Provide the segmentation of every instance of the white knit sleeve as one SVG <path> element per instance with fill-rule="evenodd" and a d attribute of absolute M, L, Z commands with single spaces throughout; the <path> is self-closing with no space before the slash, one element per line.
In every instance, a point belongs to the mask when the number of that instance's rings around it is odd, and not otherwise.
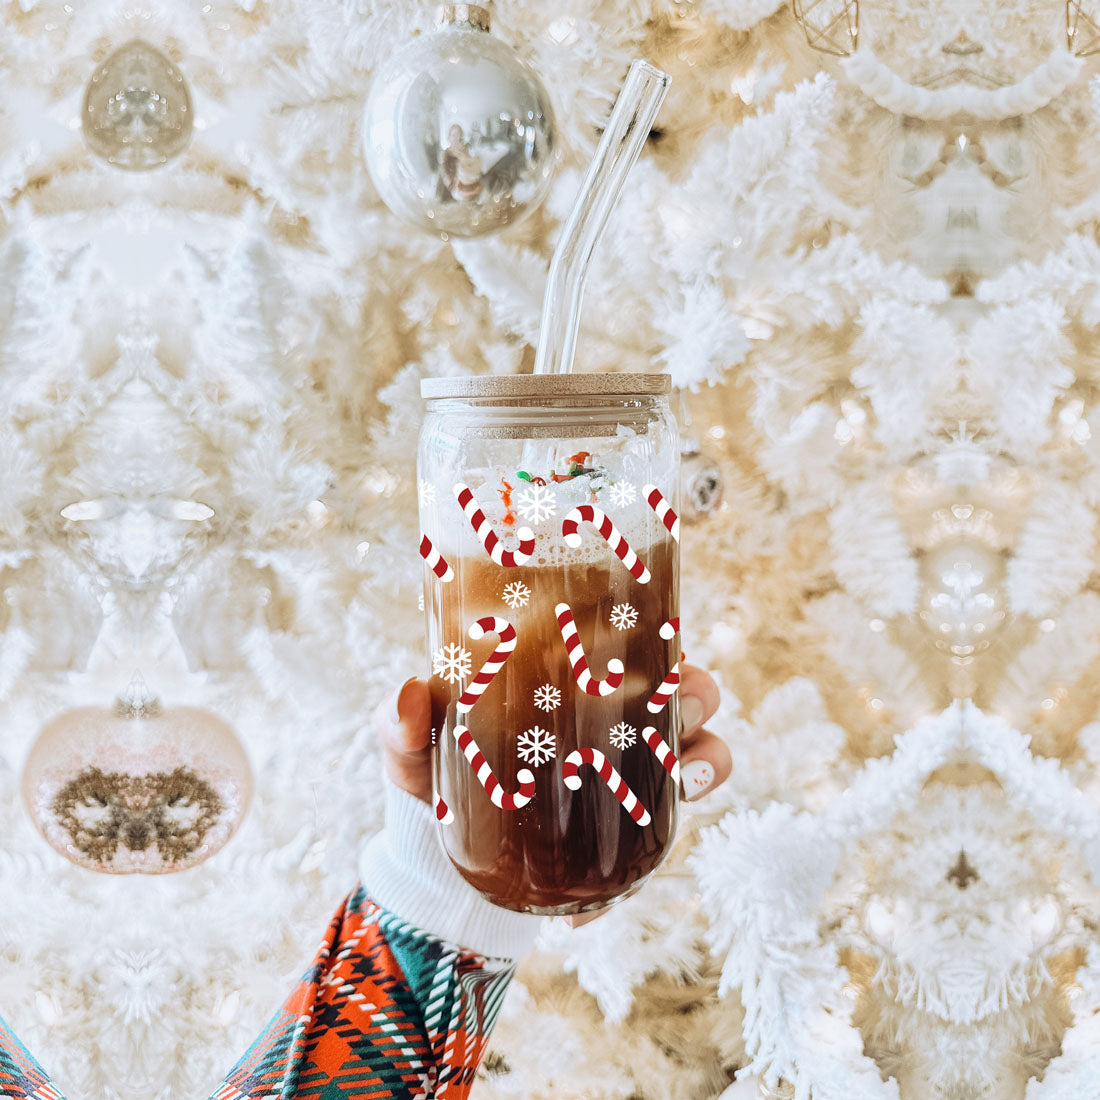
<path fill-rule="evenodd" d="M 361 879 L 369 895 L 382 907 L 432 935 L 484 956 L 519 958 L 530 949 L 543 919 L 537 916 L 512 912 L 487 902 L 455 869 L 440 846 L 432 808 L 386 781 L 386 827 L 363 847 L 359 867 Z"/>

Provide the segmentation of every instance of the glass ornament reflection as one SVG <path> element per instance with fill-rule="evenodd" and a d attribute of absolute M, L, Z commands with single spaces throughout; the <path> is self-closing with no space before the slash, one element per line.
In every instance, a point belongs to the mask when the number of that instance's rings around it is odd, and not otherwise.
<path fill-rule="evenodd" d="M 87 145 L 94 154 L 116 167 L 132 171 L 146 171 L 161 166 L 181 154 L 190 142 L 193 129 L 193 112 L 190 92 L 183 74 L 162 52 L 143 40 L 133 39 L 111 54 L 93 73 L 86 88 L 82 112 L 82 128 Z"/>
<path fill-rule="evenodd" d="M 936 638 L 935 644 L 958 661 L 967 661 L 990 644 L 991 637 L 1005 620 L 1004 562 L 998 553 L 977 541 L 963 539 L 944 544 L 932 550 L 923 558 L 920 569 L 922 582 L 920 619 Z"/>
<path fill-rule="evenodd" d="M 401 50 L 376 74 L 364 115 L 364 156 L 380 198 L 399 218 L 443 236 L 475 237 L 491 233 L 522 219 L 541 203 L 551 182 L 556 156 L 556 140 L 552 107 L 542 80 L 508 46 L 488 34 L 488 12 L 474 5 L 454 5 L 444 9 L 442 25 L 432 33 L 421 35 Z"/>
<path fill-rule="evenodd" d="M 83 706 L 60 713 L 47 723 L 31 747 L 24 766 L 21 784 L 24 802 L 34 824 L 50 846 L 78 867 L 111 874 L 164 874 L 195 867 L 223 848 L 241 824 L 251 797 L 252 777 L 247 755 L 234 730 L 216 714 L 196 707 L 162 708 L 137 674 L 114 707 Z"/>

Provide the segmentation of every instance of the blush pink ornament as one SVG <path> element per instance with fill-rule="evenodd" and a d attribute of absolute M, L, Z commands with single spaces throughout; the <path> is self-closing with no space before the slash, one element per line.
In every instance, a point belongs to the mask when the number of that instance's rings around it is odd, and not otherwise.
<path fill-rule="evenodd" d="M 61 713 L 44 727 L 31 749 L 23 770 L 22 791 L 31 819 L 50 845 L 74 864 L 92 870 L 116 874 L 176 872 L 198 865 L 223 847 L 242 822 L 252 792 L 251 770 L 244 750 L 234 731 L 212 712 L 192 707 L 162 708 L 137 675 L 113 707 L 81 707 Z"/>

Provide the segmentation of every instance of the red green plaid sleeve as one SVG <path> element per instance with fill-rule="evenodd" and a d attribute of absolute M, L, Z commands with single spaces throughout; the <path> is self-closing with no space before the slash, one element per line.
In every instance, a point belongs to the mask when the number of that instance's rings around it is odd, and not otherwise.
<path fill-rule="evenodd" d="M 0 1019 L 0 1097 L 16 1100 L 65 1100 L 64 1096 L 52 1083 L 44 1071 L 4 1022 Z"/>
<path fill-rule="evenodd" d="M 486 958 L 430 936 L 377 905 L 360 886 L 335 913 L 313 962 L 294 992 L 214 1093 L 210 1100 L 407 1100 L 416 1097 L 462 1100 L 468 1096 L 515 964 L 508 960 Z"/>

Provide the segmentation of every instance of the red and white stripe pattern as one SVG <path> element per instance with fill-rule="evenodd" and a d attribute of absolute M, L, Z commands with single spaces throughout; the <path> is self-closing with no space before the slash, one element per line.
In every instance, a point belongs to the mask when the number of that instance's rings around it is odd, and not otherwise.
<path fill-rule="evenodd" d="M 562 533 L 566 544 L 573 548 L 579 547 L 583 541 L 578 529 L 581 522 L 590 522 L 598 528 L 600 534 L 634 577 L 642 584 L 648 583 L 650 579 L 650 572 L 637 556 L 624 537 L 601 509 L 591 504 L 583 504 L 572 509 L 563 520 Z"/>
<path fill-rule="evenodd" d="M 678 757 L 664 740 L 654 726 L 646 726 L 642 734 L 643 739 L 672 778 L 674 782 L 679 782 L 680 769 Z"/>
<path fill-rule="evenodd" d="M 677 515 L 656 486 L 650 484 L 643 487 L 643 495 L 651 508 L 669 532 L 674 541 L 679 542 L 679 519 Z"/>
<path fill-rule="evenodd" d="M 573 615 L 567 603 L 559 603 L 555 608 L 555 613 L 575 679 L 579 687 L 587 694 L 595 696 L 609 696 L 622 684 L 625 673 L 624 664 L 617 658 L 612 658 L 607 663 L 608 676 L 602 680 L 593 677 L 584 654 L 583 646 L 578 633 Z"/>
<path fill-rule="evenodd" d="M 528 768 L 520 768 L 517 773 L 520 788 L 518 793 L 511 794 L 504 791 L 473 737 L 468 728 L 456 723 L 453 733 L 459 747 L 475 772 L 477 778 L 489 796 L 494 805 L 501 809 L 510 810 L 520 809 L 532 800 L 535 789 L 535 776 Z"/>
<path fill-rule="evenodd" d="M 680 681 L 679 662 L 676 662 L 651 696 L 647 703 L 647 709 L 653 715 L 661 712 L 678 689 Z"/>
<path fill-rule="evenodd" d="M 480 541 L 493 562 L 500 566 L 508 568 L 524 565 L 530 558 L 535 549 L 535 539 L 533 531 L 528 527 L 520 527 L 517 532 L 519 543 L 517 550 L 513 551 L 506 550 L 479 506 L 471 490 L 465 484 L 457 483 L 454 487 L 454 494 Z"/>
<path fill-rule="evenodd" d="M 458 714 L 468 713 L 502 668 L 517 646 L 517 636 L 515 628 L 508 620 L 494 616 L 486 616 L 473 623 L 468 630 L 469 637 L 474 640 L 479 640 L 487 633 L 496 633 L 499 637 L 499 644 L 461 695 L 456 706 Z"/>
<path fill-rule="evenodd" d="M 650 713 L 656 714 L 663 710 L 678 689 L 680 681 L 679 661 L 677 661 L 647 702 L 647 708 Z M 660 626 L 659 635 L 663 640 L 672 640 L 680 630 L 680 618 L 676 616 L 668 620 Z"/>
<path fill-rule="evenodd" d="M 441 824 L 446 825 L 451 824 L 454 820 L 454 814 L 442 797 L 437 794 L 434 797 L 434 810 L 436 818 Z"/>
<path fill-rule="evenodd" d="M 439 579 L 445 583 L 452 581 L 455 575 L 450 565 L 435 547 L 428 535 L 422 532 L 419 550 L 421 556 Z"/>
<path fill-rule="evenodd" d="M 603 753 L 596 749 L 587 747 L 572 751 L 564 760 L 562 773 L 565 786 L 571 790 L 579 790 L 582 784 L 578 771 L 581 764 L 591 764 L 635 822 L 642 826 L 649 824 L 651 820 L 650 814 Z"/>

